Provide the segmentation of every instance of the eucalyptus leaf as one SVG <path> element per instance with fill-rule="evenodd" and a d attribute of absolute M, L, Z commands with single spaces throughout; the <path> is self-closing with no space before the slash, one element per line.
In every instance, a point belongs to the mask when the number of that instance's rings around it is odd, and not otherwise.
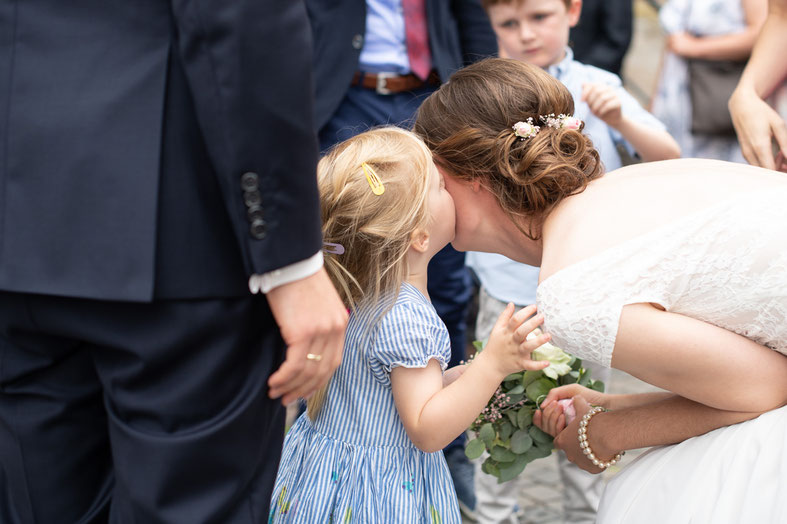
<path fill-rule="evenodd" d="M 517 394 L 512 394 L 507 396 L 506 405 L 511 406 L 516 404 L 521 401 L 524 397 L 524 393 L 519 393 Z"/>
<path fill-rule="evenodd" d="M 499 436 L 500 440 L 504 441 L 508 441 L 514 431 L 513 425 L 506 419 L 500 426 L 499 431 Z"/>
<path fill-rule="evenodd" d="M 517 416 L 518 412 L 515 410 L 510 410 L 506 412 L 506 416 L 507 416 L 514 427 L 518 426 L 517 420 Z"/>
<path fill-rule="evenodd" d="M 544 432 L 536 426 L 531 426 L 528 431 L 529 434 L 536 443 L 543 444 L 551 444 L 553 440 L 552 436 Z"/>
<path fill-rule="evenodd" d="M 526 389 L 526 394 L 529 399 L 538 404 L 541 398 L 546 396 L 551 389 L 555 386 L 554 382 L 545 377 L 543 377 L 531 383 Z"/>
<path fill-rule="evenodd" d="M 477 459 L 482 455 L 486 448 L 484 443 L 480 438 L 475 438 L 467 443 L 465 447 L 465 455 L 471 460 Z"/>
<path fill-rule="evenodd" d="M 527 430 L 521 429 L 513 433 L 511 440 L 511 451 L 517 454 L 522 454 L 526 452 L 530 449 L 533 444 L 533 440 L 530 436 Z"/>
<path fill-rule="evenodd" d="M 483 349 L 485 344 L 483 341 L 475 340 L 472 344 L 475 349 L 477 352 L 481 352 Z"/>
<path fill-rule="evenodd" d="M 570 364 L 572 370 L 575 371 L 579 371 L 582 367 L 582 360 L 578 358 L 574 357 Z"/>
<path fill-rule="evenodd" d="M 481 426 L 479 433 L 479 438 L 487 443 L 491 442 L 496 436 L 494 428 L 491 423 L 487 423 Z"/>
<path fill-rule="evenodd" d="M 513 382 L 520 381 L 522 376 L 520 371 L 516 373 L 513 373 L 507 376 L 503 379 L 503 382 Z"/>
<path fill-rule="evenodd" d="M 502 463 L 507 463 L 512 462 L 516 459 L 517 455 L 509 450 L 499 446 L 495 446 L 490 452 L 490 457 L 496 461 Z"/>
<path fill-rule="evenodd" d="M 538 444 L 531 447 L 526 454 L 531 456 L 533 460 L 548 457 L 552 452 L 552 447 L 551 443 L 549 444 Z"/>
<path fill-rule="evenodd" d="M 520 384 L 518 385 L 517 385 L 507 392 L 508 395 L 515 395 L 523 393 L 526 389 Z"/>
<path fill-rule="evenodd" d="M 529 409 L 523 407 L 518 411 L 517 416 L 517 426 L 522 429 L 525 429 L 532 424 L 532 418 L 533 412 Z"/>
<path fill-rule="evenodd" d="M 482 463 L 482 470 L 486 473 L 494 476 L 499 478 L 500 472 L 499 464 L 490 457 L 489 457 Z"/>
<path fill-rule="evenodd" d="M 580 376 L 578 380 L 578 384 L 584 386 L 588 385 L 590 381 L 590 373 L 589 373 L 583 368 L 580 374 Z"/>
<path fill-rule="evenodd" d="M 520 455 L 509 465 L 502 466 L 500 469 L 500 474 L 498 478 L 498 483 L 501 483 L 509 481 L 517 477 L 525 468 L 529 461 L 524 455 Z"/>
<path fill-rule="evenodd" d="M 591 383 L 588 387 L 593 390 L 604 393 L 605 389 L 605 385 L 602 381 L 598 380 L 594 381 L 591 381 Z"/>
<path fill-rule="evenodd" d="M 522 386 L 526 388 L 534 381 L 540 378 L 544 375 L 542 370 L 529 370 L 524 373 L 522 380 Z"/>

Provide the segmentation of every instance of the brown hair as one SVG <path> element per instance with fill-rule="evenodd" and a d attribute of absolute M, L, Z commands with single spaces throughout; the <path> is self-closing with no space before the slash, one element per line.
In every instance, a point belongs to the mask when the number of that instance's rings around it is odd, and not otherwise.
<path fill-rule="evenodd" d="M 354 309 L 364 303 L 378 303 L 383 296 L 392 306 L 408 273 L 407 256 L 414 230 L 426 227 L 430 218 L 428 207 L 430 172 L 434 170 L 431 153 L 422 141 L 413 133 L 397 127 L 382 127 L 362 133 L 335 146 L 318 163 L 318 180 L 324 241 L 340 245 L 345 249 L 341 255 L 325 255 L 325 268 L 346 307 Z M 309 417 L 314 420 L 322 405 L 326 391 L 325 387 L 312 396 L 307 403 Z M 384 186 L 384 192 L 378 196 L 373 192 L 365 173 L 363 164 L 375 172 Z"/>
<path fill-rule="evenodd" d="M 494 5 L 507 4 L 516 4 L 518 5 L 527 0 L 481 0 L 481 4 L 485 10 L 487 10 Z M 570 8 L 572 0 L 563 0 L 563 3 L 566 4 L 566 9 Z"/>
<path fill-rule="evenodd" d="M 550 128 L 539 122 L 539 116 L 573 114 L 574 104 L 570 92 L 560 82 L 540 68 L 511 59 L 492 58 L 483 60 L 458 71 L 418 109 L 414 131 L 424 140 L 434 156 L 435 162 L 456 178 L 468 181 L 479 180 L 497 199 L 501 207 L 527 236 L 533 239 L 540 238 L 540 223 L 563 198 L 583 191 L 590 181 L 602 175 L 602 165 L 590 139 L 579 130 Z M 512 125 L 531 118 L 542 128 L 535 137 L 522 140 L 513 134 Z M 532 219 L 528 232 L 522 226 Z"/>
<path fill-rule="evenodd" d="M 491 6 L 503 4 L 521 4 L 527 0 L 481 0 L 482 6 L 487 11 Z M 571 6 L 572 0 L 563 0 L 565 5 L 568 10 Z"/>

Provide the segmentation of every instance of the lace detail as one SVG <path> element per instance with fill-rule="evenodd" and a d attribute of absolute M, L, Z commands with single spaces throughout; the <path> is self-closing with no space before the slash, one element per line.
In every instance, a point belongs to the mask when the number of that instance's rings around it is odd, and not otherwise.
<path fill-rule="evenodd" d="M 622 306 L 644 302 L 660 304 L 668 311 L 695 318 L 732 331 L 787 355 L 787 196 L 787 189 L 771 190 L 745 194 L 737 199 L 712 206 L 625 242 L 565 268 L 542 282 L 537 291 L 539 310 L 545 317 L 545 330 L 553 335 L 554 344 L 577 356 L 610 367 Z"/>

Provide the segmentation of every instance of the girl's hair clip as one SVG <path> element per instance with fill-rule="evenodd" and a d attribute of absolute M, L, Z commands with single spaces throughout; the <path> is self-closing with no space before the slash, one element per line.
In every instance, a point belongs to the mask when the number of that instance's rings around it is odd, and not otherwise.
<path fill-rule="evenodd" d="M 374 194 L 379 196 L 383 194 L 385 190 L 384 186 L 381 180 L 375 171 L 370 165 L 363 161 L 362 167 L 368 182 Z"/>
<path fill-rule="evenodd" d="M 340 255 L 345 253 L 345 249 L 343 245 L 337 243 L 323 242 L 323 251 L 328 254 Z"/>
<path fill-rule="evenodd" d="M 519 139 L 523 141 L 528 138 L 532 138 L 536 136 L 540 130 L 539 126 L 535 125 L 533 118 L 529 117 L 526 121 L 521 121 L 517 122 L 512 126 L 515 136 L 519 137 Z"/>
<path fill-rule="evenodd" d="M 555 129 L 567 129 L 578 130 L 582 127 L 583 121 L 571 115 L 560 114 L 556 116 L 552 113 L 544 116 L 539 116 L 539 120 L 548 127 Z"/>

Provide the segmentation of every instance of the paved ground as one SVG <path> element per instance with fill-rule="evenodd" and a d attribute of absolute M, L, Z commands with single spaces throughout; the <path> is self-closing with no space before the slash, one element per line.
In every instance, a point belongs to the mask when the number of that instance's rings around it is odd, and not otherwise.
<path fill-rule="evenodd" d="M 664 40 L 658 24 L 657 15 L 654 4 L 663 2 L 652 0 L 635 0 L 635 28 L 632 44 L 624 62 L 623 75 L 624 83 L 629 91 L 646 107 L 655 88 Z M 558 472 L 557 459 L 554 453 L 550 457 L 536 461 L 528 465 L 523 475 L 525 485 L 521 494 L 520 505 L 524 510 L 523 524 L 558 524 L 563 522 L 562 497 L 563 499 L 562 485 Z M 653 391 L 654 388 L 625 373 L 614 370 L 608 389 L 612 393 L 629 393 Z M 645 450 L 634 450 L 627 453 L 619 465 L 613 466 L 604 474 L 608 479 Z"/>

